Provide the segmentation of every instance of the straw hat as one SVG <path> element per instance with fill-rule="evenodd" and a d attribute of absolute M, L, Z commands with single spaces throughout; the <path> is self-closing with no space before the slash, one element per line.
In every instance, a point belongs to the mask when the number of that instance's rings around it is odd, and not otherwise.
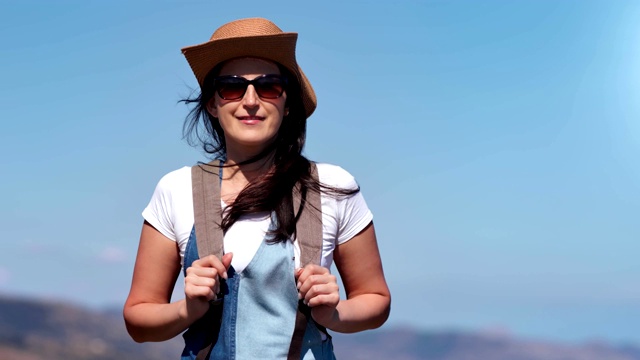
<path fill-rule="evenodd" d="M 222 26 L 215 31 L 208 42 L 183 48 L 182 51 L 193 71 L 201 87 L 207 74 L 218 64 L 227 60 L 240 57 L 255 57 L 270 60 L 280 64 L 296 75 L 301 86 L 303 103 L 307 118 L 314 112 L 317 102 L 314 90 L 307 78 L 297 63 L 295 55 L 296 42 L 298 34 L 289 32 L 285 33 L 271 21 L 261 18 L 249 18 L 233 21 Z"/>

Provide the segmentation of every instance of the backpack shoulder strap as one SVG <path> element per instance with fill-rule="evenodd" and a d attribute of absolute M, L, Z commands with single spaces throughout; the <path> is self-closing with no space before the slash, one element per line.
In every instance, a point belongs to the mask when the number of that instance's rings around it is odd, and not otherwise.
<path fill-rule="evenodd" d="M 198 164 L 192 167 L 192 191 L 194 210 L 194 221 L 198 254 L 200 258 L 213 254 L 220 258 L 223 256 L 223 234 L 220 224 L 222 217 L 222 212 L 220 202 L 220 173 L 219 160 L 215 160 L 207 164 Z"/>
<path fill-rule="evenodd" d="M 321 203 L 321 198 L 320 193 L 312 190 L 301 192 L 299 186 L 295 186 L 293 193 L 294 213 L 297 219 L 296 226 L 296 236 L 300 249 L 300 266 L 303 267 L 309 264 L 313 264 L 320 265 L 323 238 Z M 312 162 L 310 163 L 312 180 L 318 181 L 318 176 L 316 164 Z"/>
<path fill-rule="evenodd" d="M 220 168 L 218 159 L 206 164 L 198 164 L 192 167 L 192 192 L 194 211 L 194 223 L 196 235 L 196 243 L 199 259 L 212 254 L 221 259 L 223 253 L 223 234 L 220 224 L 222 218 L 220 200 Z M 222 314 L 222 304 L 211 305 L 205 316 L 191 326 L 198 327 L 206 335 L 201 349 L 197 352 L 196 360 L 203 360 L 208 359 L 212 348 L 217 339 L 220 328 L 220 321 Z"/>
<path fill-rule="evenodd" d="M 320 265 L 322 250 L 323 235 L 321 203 L 321 193 L 311 190 L 301 191 L 298 185 L 293 190 L 294 213 L 297 219 L 296 226 L 296 236 L 300 249 L 300 266 L 303 267 L 309 264 L 313 264 Z M 301 357 L 302 346 L 307 324 L 311 319 L 310 308 L 300 300 L 298 306 L 294 331 L 292 337 L 287 359 L 290 360 L 299 360 Z M 318 182 L 318 176 L 316 164 L 311 161 L 311 175 L 314 180 Z M 318 324 L 317 326 L 326 334 L 326 329 Z"/>
<path fill-rule="evenodd" d="M 219 225 L 222 217 L 222 212 L 220 204 L 220 172 L 219 161 L 215 160 L 207 164 L 199 164 L 192 167 L 192 192 L 194 207 L 194 223 L 199 258 L 213 254 L 221 258 L 223 254 L 223 232 Z M 306 190 L 301 191 L 300 187 L 296 186 L 293 191 L 294 213 L 296 217 L 296 236 L 300 249 L 300 263 L 302 267 L 311 264 L 319 265 L 322 252 L 322 225 L 321 196 L 319 192 Z M 297 312 L 295 326 L 287 359 L 300 359 L 304 335 L 307 323 L 310 319 L 310 308 L 300 301 Z M 207 359 L 214 343 L 208 343 L 198 354 L 197 359 Z M 315 163 L 310 163 L 311 177 L 318 182 L 318 175 Z M 212 307 L 213 310 L 221 311 L 221 307 Z"/>

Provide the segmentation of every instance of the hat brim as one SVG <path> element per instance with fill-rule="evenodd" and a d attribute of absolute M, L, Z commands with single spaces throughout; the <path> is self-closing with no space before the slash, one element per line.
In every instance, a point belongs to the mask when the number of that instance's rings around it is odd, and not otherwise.
<path fill-rule="evenodd" d="M 280 64 L 296 75 L 301 86 L 302 95 L 306 116 L 308 117 L 314 112 L 316 105 L 316 98 L 315 93 L 309 81 L 298 65 L 295 56 L 297 33 L 280 33 L 282 34 L 262 35 L 229 38 L 213 40 L 202 44 L 182 48 L 182 52 L 187 60 L 201 88 L 206 77 L 215 66 L 225 61 L 241 57 L 255 57 L 270 60 Z"/>

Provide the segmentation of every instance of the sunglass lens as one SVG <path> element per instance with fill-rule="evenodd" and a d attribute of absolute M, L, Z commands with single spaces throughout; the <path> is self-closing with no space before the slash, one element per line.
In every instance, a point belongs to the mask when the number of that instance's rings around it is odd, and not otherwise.
<path fill-rule="evenodd" d="M 241 77 L 229 76 L 231 77 L 221 77 L 216 80 L 215 86 L 219 96 L 226 100 L 237 100 L 242 98 L 245 94 L 249 84 L 253 84 L 259 97 L 267 99 L 274 99 L 279 98 L 283 94 L 285 86 L 285 79 L 276 75 L 264 75 L 263 77 L 259 77 L 251 81 L 245 79 Z"/>
<path fill-rule="evenodd" d="M 272 99 L 279 98 L 283 93 L 284 89 L 284 85 L 282 79 L 278 77 L 265 77 L 256 80 L 254 85 L 259 96 L 263 98 Z"/>
<path fill-rule="evenodd" d="M 218 93 L 221 98 L 228 100 L 233 100 L 238 99 L 243 97 L 246 91 L 248 85 L 247 81 L 243 79 L 233 78 L 229 78 L 223 80 L 218 83 Z"/>

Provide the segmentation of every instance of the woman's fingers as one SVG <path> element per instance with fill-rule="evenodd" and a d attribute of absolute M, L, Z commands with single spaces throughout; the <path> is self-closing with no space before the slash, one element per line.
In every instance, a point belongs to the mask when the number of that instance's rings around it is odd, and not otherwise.
<path fill-rule="evenodd" d="M 303 299 L 305 303 L 311 307 L 322 305 L 333 307 L 337 306 L 339 299 L 339 288 L 336 277 L 330 273 L 328 269 L 317 265 L 307 265 L 305 268 L 297 269 L 295 274 L 297 279 L 297 285 L 300 299 Z"/>
<path fill-rule="evenodd" d="M 227 253 L 223 255 L 221 261 L 225 269 L 225 271 L 223 274 L 223 278 L 227 279 L 227 276 L 226 271 L 229 267 L 231 263 L 233 257 L 233 253 Z"/>
<path fill-rule="evenodd" d="M 295 276 L 296 276 L 298 288 L 311 276 L 316 275 L 322 275 L 331 274 L 327 268 L 316 265 L 310 264 L 302 268 L 296 269 Z"/>
<path fill-rule="evenodd" d="M 220 259 L 213 255 L 208 256 L 194 261 L 191 266 L 187 269 L 185 280 L 185 295 L 190 299 L 201 297 L 208 301 L 217 299 L 216 295 L 219 291 L 219 276 L 227 280 L 227 270 L 230 265 L 233 256 L 232 253 L 227 253 Z"/>
<path fill-rule="evenodd" d="M 312 307 L 320 305 L 324 305 L 336 307 L 339 301 L 339 289 L 337 284 L 327 283 L 329 284 L 322 284 L 314 285 L 306 292 L 304 297 L 304 301 L 308 306 Z"/>
<path fill-rule="evenodd" d="M 298 288 L 299 292 L 305 294 L 309 292 L 313 294 L 320 293 L 329 290 L 329 287 L 321 285 L 331 284 L 335 286 L 330 288 L 332 290 L 338 290 L 337 282 L 336 277 L 330 274 L 323 274 L 321 275 L 312 275 L 308 276 L 305 280 L 299 282 L 300 286 Z"/>
<path fill-rule="evenodd" d="M 215 278 L 218 274 L 218 270 L 214 268 L 208 267 L 204 267 L 192 266 L 187 269 L 187 276 L 193 276 L 211 278 Z"/>
<path fill-rule="evenodd" d="M 199 299 L 205 301 L 214 300 L 216 292 L 213 287 L 200 285 L 196 284 L 193 282 L 185 281 L 185 294 L 187 298 L 192 300 Z"/>
<path fill-rule="evenodd" d="M 228 253 L 222 256 L 222 260 L 213 255 L 210 255 L 200 259 L 194 261 L 191 267 L 202 268 L 212 268 L 217 271 L 216 275 L 220 275 L 222 278 L 227 279 L 227 270 L 231 263 L 233 255 L 232 253 Z"/>

